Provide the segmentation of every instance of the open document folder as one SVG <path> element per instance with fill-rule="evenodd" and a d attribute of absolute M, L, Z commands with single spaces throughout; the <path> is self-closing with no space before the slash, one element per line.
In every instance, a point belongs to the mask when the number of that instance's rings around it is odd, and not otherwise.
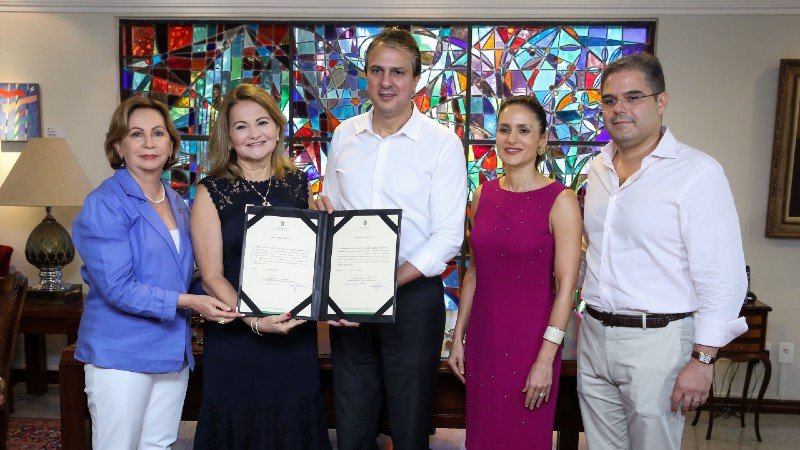
<path fill-rule="evenodd" d="M 291 313 L 294 318 L 316 320 L 333 320 L 344 319 L 355 322 L 394 322 L 400 228 L 402 210 L 360 210 L 328 212 L 290 208 L 247 205 L 241 264 L 238 311 L 252 316 Z"/>

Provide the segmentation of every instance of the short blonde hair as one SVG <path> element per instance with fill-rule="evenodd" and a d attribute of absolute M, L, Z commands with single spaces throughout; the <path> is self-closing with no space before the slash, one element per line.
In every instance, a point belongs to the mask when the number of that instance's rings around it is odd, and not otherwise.
<path fill-rule="evenodd" d="M 105 140 L 104 147 L 107 158 L 112 169 L 119 169 L 125 166 L 124 160 L 117 151 L 117 147 L 127 134 L 129 130 L 129 120 L 132 113 L 138 109 L 151 109 L 157 111 L 164 120 L 166 129 L 172 143 L 172 153 L 163 166 L 163 170 L 167 170 L 177 163 L 181 140 L 180 136 L 170 117 L 168 108 L 161 102 L 146 97 L 136 96 L 125 100 L 117 107 L 112 115 Z"/>
<path fill-rule="evenodd" d="M 238 164 L 237 157 L 230 139 L 229 130 L 230 124 L 229 115 L 233 106 L 245 101 L 253 101 L 265 109 L 276 124 L 278 129 L 278 139 L 275 149 L 270 156 L 272 169 L 275 177 L 280 179 L 288 172 L 294 171 L 295 167 L 293 163 L 285 154 L 284 138 L 287 121 L 273 97 L 263 89 L 251 84 L 241 84 L 226 94 L 219 108 L 215 124 L 211 132 L 207 153 L 210 166 L 210 173 L 215 176 L 230 181 L 242 177 L 242 171 Z"/>

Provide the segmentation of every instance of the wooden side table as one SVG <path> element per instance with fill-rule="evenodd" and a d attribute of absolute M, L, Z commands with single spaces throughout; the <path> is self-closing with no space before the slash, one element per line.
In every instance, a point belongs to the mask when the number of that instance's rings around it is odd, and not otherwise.
<path fill-rule="evenodd" d="M 77 339 L 78 330 L 83 309 L 83 298 L 66 301 L 40 298 L 29 294 L 24 305 L 19 326 L 19 332 L 25 336 L 26 392 L 30 394 L 41 394 L 47 391 L 46 353 L 45 336 L 49 334 L 63 334 L 67 336 L 67 344 L 73 344 Z"/>
<path fill-rule="evenodd" d="M 748 327 L 748 331 L 720 349 L 717 355 L 718 360 L 724 358 L 736 362 L 747 362 L 747 368 L 744 386 L 740 404 L 741 422 L 741 427 L 745 427 L 745 413 L 748 401 L 748 394 L 753 371 L 756 364 L 760 361 L 764 366 L 764 375 L 757 399 L 754 405 L 754 427 L 758 442 L 762 441 L 759 425 L 759 419 L 760 407 L 771 377 L 771 364 L 766 347 L 767 317 L 772 308 L 757 300 L 746 304 L 741 309 L 740 316 L 745 317 Z M 710 415 L 706 437 L 706 441 L 710 439 L 713 427 L 715 403 L 712 386 L 710 390 L 707 406 Z M 701 412 L 699 408 L 692 423 L 693 427 L 698 421 Z"/>

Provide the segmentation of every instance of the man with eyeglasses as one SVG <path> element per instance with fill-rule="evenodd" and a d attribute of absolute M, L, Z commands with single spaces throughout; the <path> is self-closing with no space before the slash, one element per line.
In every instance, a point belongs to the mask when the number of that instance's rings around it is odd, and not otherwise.
<path fill-rule="evenodd" d="M 717 350 L 748 329 L 743 318 L 737 318 L 746 292 L 746 277 L 739 223 L 730 187 L 720 165 L 712 157 L 678 141 L 661 121 L 669 99 L 660 62 L 650 54 L 634 54 L 619 59 L 606 66 L 601 79 L 601 108 L 605 127 L 612 140 L 590 166 L 585 204 L 585 235 L 588 242 L 582 296 L 587 306 L 580 329 L 578 349 L 578 390 L 588 449 L 679 449 L 685 415 L 706 402 L 713 375 L 713 364 Z"/>

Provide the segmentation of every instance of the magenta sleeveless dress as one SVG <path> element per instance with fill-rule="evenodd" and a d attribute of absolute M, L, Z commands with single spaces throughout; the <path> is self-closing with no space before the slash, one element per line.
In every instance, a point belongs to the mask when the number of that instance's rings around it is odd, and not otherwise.
<path fill-rule="evenodd" d="M 549 230 L 549 214 L 556 198 L 567 187 L 557 182 L 531 192 L 511 192 L 502 190 L 497 179 L 483 184 L 479 207 L 471 236 L 471 243 L 477 270 L 477 283 L 466 338 L 465 355 L 467 412 L 466 423 L 466 446 L 469 450 L 492 449 L 551 449 L 554 418 L 561 362 L 561 351 L 554 357 L 554 378 L 549 402 L 539 409 L 529 410 L 524 407 L 524 389 L 529 371 L 538 354 L 554 301 L 553 277 L 554 257 L 554 239 Z"/>

